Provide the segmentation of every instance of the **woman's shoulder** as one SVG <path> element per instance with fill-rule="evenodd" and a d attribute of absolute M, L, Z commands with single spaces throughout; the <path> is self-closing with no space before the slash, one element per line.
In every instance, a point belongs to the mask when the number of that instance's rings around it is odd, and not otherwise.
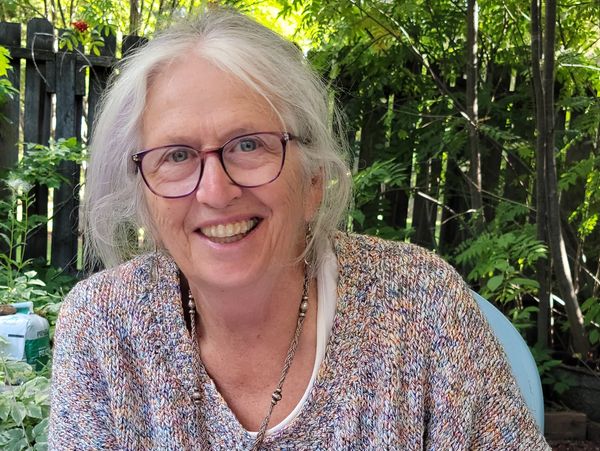
<path fill-rule="evenodd" d="M 154 279 L 172 279 L 176 274 L 176 268 L 170 257 L 157 253 L 151 253 L 138 256 L 117 266 L 100 271 L 77 283 L 64 299 L 61 311 L 62 316 L 75 311 L 87 311 L 99 315 L 108 313 L 116 309 L 130 309 L 135 308 L 135 300 L 147 292 L 149 287 L 157 283 Z"/>
<path fill-rule="evenodd" d="M 441 257 L 433 252 L 420 246 L 408 243 L 383 239 L 378 237 L 355 234 L 338 233 L 334 239 L 336 253 L 339 263 L 355 266 L 368 272 L 379 271 L 402 274 L 422 275 L 437 278 L 447 276 L 456 276 L 457 274 L 454 268 Z"/>
<path fill-rule="evenodd" d="M 444 318 L 459 310 L 473 308 L 474 303 L 466 284 L 458 272 L 442 258 L 431 251 L 412 244 L 387 240 L 375 237 L 351 234 L 338 234 L 335 240 L 335 247 L 341 281 L 345 286 L 342 291 L 352 291 L 356 290 L 372 293 L 364 299 L 371 300 L 374 308 L 389 308 L 394 311 L 413 311 Z"/>

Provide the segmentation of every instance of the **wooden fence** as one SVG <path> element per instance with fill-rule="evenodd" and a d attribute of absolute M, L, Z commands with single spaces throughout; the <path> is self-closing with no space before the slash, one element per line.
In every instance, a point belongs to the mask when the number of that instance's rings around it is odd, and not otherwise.
<path fill-rule="evenodd" d="M 56 139 L 75 137 L 79 140 L 85 140 L 91 130 L 98 101 L 119 54 L 125 55 L 144 40 L 134 36 L 127 36 L 122 39 L 119 52 L 115 36 L 108 36 L 98 56 L 85 54 L 81 49 L 73 52 L 56 50 L 61 31 L 57 32 L 46 19 L 32 19 L 26 26 L 26 45 L 22 46 L 24 29 L 19 23 L 0 23 L 0 45 L 10 50 L 12 70 L 8 78 L 19 93 L 1 107 L 0 114 L 6 118 L 0 122 L 0 169 L 11 167 L 18 159 L 18 153 L 22 142 L 48 145 L 50 138 Z M 46 257 L 51 245 L 51 265 L 71 271 L 76 269 L 78 246 L 78 214 L 81 167 L 73 162 L 63 162 L 58 170 L 69 181 L 53 192 L 52 200 L 48 196 L 48 189 L 42 185 L 34 187 L 35 204 L 29 214 L 48 215 L 50 201 L 52 209 L 52 231 L 50 243 L 47 225 L 42 225 L 29 237 L 25 257 Z"/>

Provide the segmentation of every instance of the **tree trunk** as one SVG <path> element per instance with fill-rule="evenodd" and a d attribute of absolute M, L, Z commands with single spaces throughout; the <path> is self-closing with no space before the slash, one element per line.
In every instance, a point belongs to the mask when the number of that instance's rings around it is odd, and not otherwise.
<path fill-rule="evenodd" d="M 139 33 L 140 22 L 141 12 L 139 7 L 138 0 L 130 0 L 129 34 L 132 35 L 138 35 Z"/>
<path fill-rule="evenodd" d="M 468 0 L 467 7 L 467 51 L 466 80 L 466 107 L 468 119 L 468 128 L 470 155 L 470 181 L 469 185 L 471 201 L 471 207 L 475 212 L 476 224 L 476 229 L 479 233 L 483 227 L 484 223 L 484 214 L 482 196 L 481 153 L 480 155 L 478 124 L 479 119 L 478 112 L 478 5 L 476 0 Z"/>
<path fill-rule="evenodd" d="M 546 134 L 545 130 L 544 103 L 540 61 L 542 56 L 541 51 L 541 30 L 540 19 L 541 15 L 540 4 L 541 0 L 532 0 L 531 7 L 531 35 L 532 69 L 537 131 L 536 138 L 536 219 L 537 239 L 548 244 L 546 196 L 545 189 L 546 163 L 544 147 L 545 143 L 544 138 Z M 537 342 L 544 348 L 548 347 L 550 316 L 550 271 L 552 260 L 549 256 L 548 261 L 538 260 L 536 265 L 537 279 L 540 286 L 539 293 L 539 310 L 537 323 L 538 335 Z"/>
<path fill-rule="evenodd" d="M 544 78 L 543 83 L 545 103 L 546 130 L 545 145 L 547 176 L 546 174 L 548 218 L 550 246 L 554 262 L 555 272 L 562 297 L 565 302 L 572 335 L 574 350 L 585 358 L 589 348 L 589 343 L 586 336 L 582 314 L 574 287 L 563 235 L 561 225 L 554 140 L 554 47 L 556 20 L 556 0 L 546 0 L 546 9 L 544 45 Z"/>
<path fill-rule="evenodd" d="M 544 234 L 539 232 L 547 223 L 547 241 L 550 247 L 552 264 L 562 297 L 565 303 L 574 350 L 585 358 L 589 347 L 583 323 L 583 316 L 580 309 L 573 283 L 561 226 L 554 141 L 554 46 L 556 19 L 556 0 L 546 0 L 545 29 L 542 35 L 540 23 L 541 11 L 539 0 L 532 0 L 532 68 L 536 106 L 537 137 L 536 141 L 538 184 L 538 237 Z M 543 54 L 543 80 L 542 77 L 540 45 L 543 36 L 544 49 Z M 547 300 L 541 298 L 540 311 L 540 320 L 545 320 L 542 306 Z M 541 288 L 540 296 L 544 295 Z M 545 211 L 547 215 L 541 216 Z"/>

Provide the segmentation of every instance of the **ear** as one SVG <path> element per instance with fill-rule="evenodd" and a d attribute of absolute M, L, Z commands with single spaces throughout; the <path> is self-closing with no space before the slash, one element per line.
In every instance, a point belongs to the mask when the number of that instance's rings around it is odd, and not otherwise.
<path fill-rule="evenodd" d="M 306 193 L 305 204 L 305 211 L 304 218 L 307 223 L 312 222 L 322 202 L 324 193 L 323 190 L 324 185 L 323 182 L 323 170 L 320 168 L 312 177 Z"/>

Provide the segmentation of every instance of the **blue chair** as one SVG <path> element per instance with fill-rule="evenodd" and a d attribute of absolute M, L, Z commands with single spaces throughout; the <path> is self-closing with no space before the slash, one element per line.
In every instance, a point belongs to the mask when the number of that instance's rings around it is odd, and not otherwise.
<path fill-rule="evenodd" d="M 503 347 L 507 356 L 513 374 L 523 395 L 525 401 L 538 425 L 540 430 L 544 431 L 544 406 L 541 382 L 535 361 L 526 343 L 517 330 L 505 316 L 495 307 L 491 303 L 475 292 L 472 292 L 474 297 L 495 335 Z"/>

